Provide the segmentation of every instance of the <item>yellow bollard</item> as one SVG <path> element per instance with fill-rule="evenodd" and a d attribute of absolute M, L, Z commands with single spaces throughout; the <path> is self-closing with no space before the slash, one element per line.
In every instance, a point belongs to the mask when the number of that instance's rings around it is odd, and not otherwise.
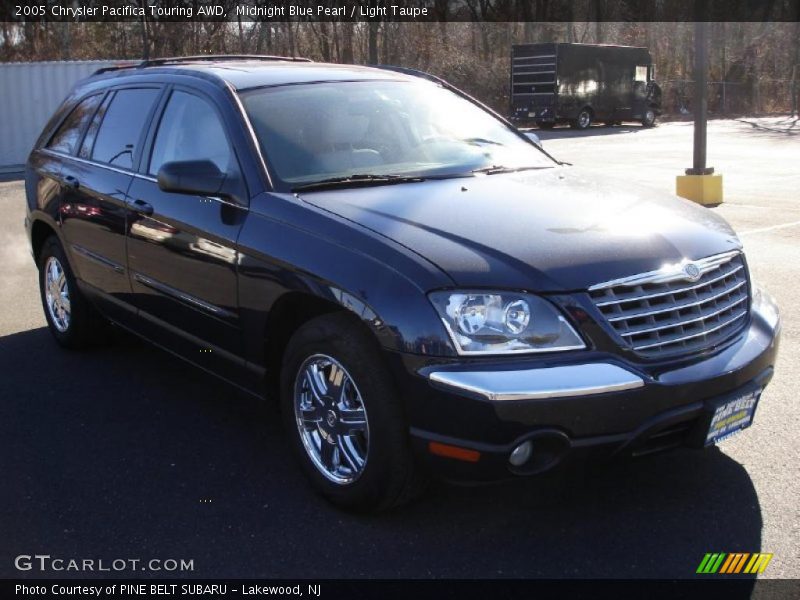
<path fill-rule="evenodd" d="M 676 194 L 681 197 L 691 200 L 705 206 L 715 206 L 723 203 L 723 192 L 722 175 L 718 174 L 710 174 L 706 175 L 680 175 L 676 177 Z"/>

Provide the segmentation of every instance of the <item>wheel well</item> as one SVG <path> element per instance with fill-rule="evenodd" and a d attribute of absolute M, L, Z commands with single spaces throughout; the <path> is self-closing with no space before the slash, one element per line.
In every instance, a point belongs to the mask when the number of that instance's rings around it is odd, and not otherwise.
<path fill-rule="evenodd" d="M 38 263 L 40 253 L 44 243 L 47 238 L 56 233 L 51 226 L 40 220 L 38 220 L 33 223 L 31 233 L 31 245 L 35 261 Z"/>
<path fill-rule="evenodd" d="M 284 351 L 293 334 L 303 325 L 310 320 L 323 315 L 338 312 L 349 313 L 339 304 L 303 292 L 289 292 L 281 297 L 270 310 L 265 331 L 265 352 L 267 379 L 272 391 L 277 391 L 277 387 Z"/>

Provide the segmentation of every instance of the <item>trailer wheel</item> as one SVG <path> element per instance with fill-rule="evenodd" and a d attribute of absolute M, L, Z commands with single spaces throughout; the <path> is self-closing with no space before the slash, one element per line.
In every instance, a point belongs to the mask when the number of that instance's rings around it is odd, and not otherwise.
<path fill-rule="evenodd" d="M 571 122 L 571 126 L 576 129 L 583 130 L 587 129 L 591 126 L 593 118 L 592 111 L 588 107 L 582 109 L 579 113 L 576 119 Z"/>
<path fill-rule="evenodd" d="M 644 118 L 643 116 L 642 123 L 643 127 L 655 127 L 656 117 L 655 113 L 652 108 L 648 108 L 645 113 Z"/>

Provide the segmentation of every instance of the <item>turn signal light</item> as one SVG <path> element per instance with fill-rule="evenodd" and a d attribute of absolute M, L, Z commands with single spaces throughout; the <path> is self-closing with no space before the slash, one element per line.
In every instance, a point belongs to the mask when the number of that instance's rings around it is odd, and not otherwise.
<path fill-rule="evenodd" d="M 467 462 L 477 462 L 480 458 L 480 452 L 473 450 L 450 445 L 431 441 L 433 442 L 429 442 L 429 450 L 432 454 L 464 461 Z"/>

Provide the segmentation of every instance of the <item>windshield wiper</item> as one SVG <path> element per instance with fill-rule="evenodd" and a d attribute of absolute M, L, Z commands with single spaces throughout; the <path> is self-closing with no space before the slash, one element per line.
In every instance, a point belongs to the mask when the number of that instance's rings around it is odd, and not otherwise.
<path fill-rule="evenodd" d="M 476 174 L 483 174 L 490 175 L 515 172 L 526 170 L 530 170 L 550 168 L 553 167 L 541 166 L 511 167 L 499 165 L 492 165 L 490 166 L 484 167 L 472 170 L 471 173 Z"/>
<path fill-rule="evenodd" d="M 425 177 L 413 176 L 385 175 L 368 174 L 352 174 L 354 175 L 330 178 L 299 185 L 292 188 L 292 192 L 327 189 L 342 187 L 381 185 L 395 184 L 400 183 L 411 183 L 424 181 Z"/>
<path fill-rule="evenodd" d="M 474 137 L 470 138 L 464 138 L 460 141 L 478 145 L 484 144 L 491 145 L 503 146 L 504 144 L 496 141 L 484 138 L 478 137 Z"/>

